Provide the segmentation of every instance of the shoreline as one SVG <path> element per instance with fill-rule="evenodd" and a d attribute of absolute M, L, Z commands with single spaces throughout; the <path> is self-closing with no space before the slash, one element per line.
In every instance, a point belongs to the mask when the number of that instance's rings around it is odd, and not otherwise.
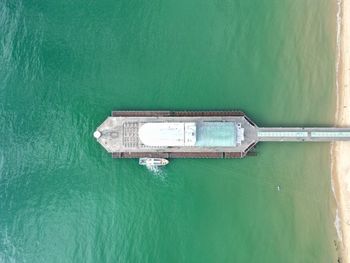
<path fill-rule="evenodd" d="M 332 166 L 332 178 L 334 185 L 334 189 L 337 206 L 336 221 L 335 223 L 341 244 L 340 256 L 343 263 L 350 263 L 350 178 L 346 178 L 350 176 L 350 163 L 348 159 L 350 156 L 350 142 L 335 142 L 332 146 L 331 150 Z M 335 121 L 336 126 L 341 127 L 350 126 L 350 68 L 350 0 L 339 0 L 338 4 L 337 19 L 337 63 L 336 67 L 337 71 L 337 81 L 336 85 L 337 89 L 337 97 Z"/>

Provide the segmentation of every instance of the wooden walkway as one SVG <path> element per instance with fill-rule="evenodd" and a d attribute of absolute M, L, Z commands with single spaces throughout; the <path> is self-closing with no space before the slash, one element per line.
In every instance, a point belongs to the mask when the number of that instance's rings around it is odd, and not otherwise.
<path fill-rule="evenodd" d="M 257 141 L 272 141 L 281 142 L 285 141 L 298 142 L 320 142 L 343 141 L 350 141 L 350 128 L 330 127 L 273 127 L 269 128 L 257 128 Z"/>

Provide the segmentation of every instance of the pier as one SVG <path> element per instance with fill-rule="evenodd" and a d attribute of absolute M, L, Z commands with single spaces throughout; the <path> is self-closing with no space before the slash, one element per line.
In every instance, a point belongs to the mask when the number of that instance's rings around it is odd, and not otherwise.
<path fill-rule="evenodd" d="M 350 141 L 350 128 L 324 127 L 258 127 L 243 111 L 115 111 L 94 131 L 94 138 L 115 158 L 139 158 L 143 157 L 174 158 L 242 158 L 250 154 L 258 142 L 315 142 Z"/>

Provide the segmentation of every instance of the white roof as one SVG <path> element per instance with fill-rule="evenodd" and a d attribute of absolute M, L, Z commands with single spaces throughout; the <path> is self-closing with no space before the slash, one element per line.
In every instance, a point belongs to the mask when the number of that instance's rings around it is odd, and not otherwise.
<path fill-rule="evenodd" d="M 158 123 L 146 123 L 141 126 L 139 130 L 139 137 L 142 143 L 147 146 L 180 146 L 195 145 L 195 123 L 166 122 Z"/>

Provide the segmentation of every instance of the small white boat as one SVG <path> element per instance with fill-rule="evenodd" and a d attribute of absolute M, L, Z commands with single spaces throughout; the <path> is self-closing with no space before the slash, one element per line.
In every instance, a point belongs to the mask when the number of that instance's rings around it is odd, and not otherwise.
<path fill-rule="evenodd" d="M 140 165 L 153 166 L 164 166 L 168 164 L 170 162 L 166 159 L 160 158 L 141 158 L 139 159 L 139 163 Z"/>

